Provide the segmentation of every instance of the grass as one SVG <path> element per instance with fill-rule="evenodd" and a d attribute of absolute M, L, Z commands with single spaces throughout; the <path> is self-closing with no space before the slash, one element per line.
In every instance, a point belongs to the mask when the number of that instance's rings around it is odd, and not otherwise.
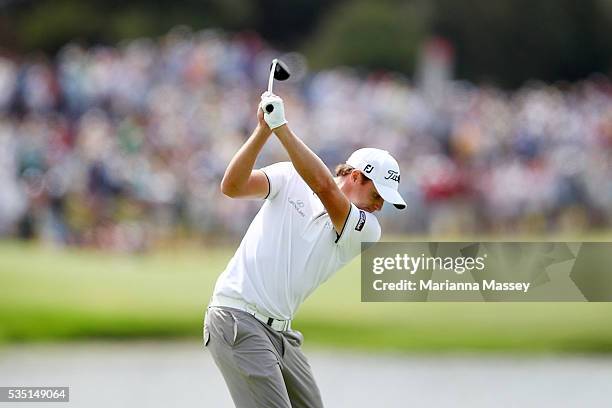
<path fill-rule="evenodd" d="M 114 339 L 200 337 L 202 316 L 216 279 L 231 256 L 233 248 L 189 248 L 178 251 L 167 250 L 145 255 L 122 255 L 71 249 L 58 249 L 14 242 L 1 242 L 0 247 L 0 343 L 110 338 Z M 375 350 L 418 351 L 496 351 L 531 352 L 612 352 L 612 303 L 360 303 L 359 262 L 355 261 L 342 270 L 314 293 L 301 308 L 293 326 L 305 334 L 306 344 Z"/>

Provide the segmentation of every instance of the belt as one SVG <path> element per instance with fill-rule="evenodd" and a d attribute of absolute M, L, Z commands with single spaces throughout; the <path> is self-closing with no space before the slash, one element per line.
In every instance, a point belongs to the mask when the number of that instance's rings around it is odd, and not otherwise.
<path fill-rule="evenodd" d="M 241 310 L 253 316 L 266 325 L 277 331 L 284 331 L 289 330 L 290 326 L 291 320 L 282 320 L 273 318 L 259 312 L 258 313 L 257 307 L 242 300 L 228 297 L 215 295 L 212 298 L 209 305 L 211 307 L 227 307 Z"/>

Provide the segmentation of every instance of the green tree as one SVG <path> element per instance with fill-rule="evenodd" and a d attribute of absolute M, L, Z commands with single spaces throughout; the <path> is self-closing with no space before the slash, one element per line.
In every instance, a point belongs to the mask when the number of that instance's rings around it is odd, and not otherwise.
<path fill-rule="evenodd" d="M 432 30 L 448 38 L 456 47 L 458 76 L 476 81 L 491 81 L 511 87 L 518 86 L 526 80 L 533 78 L 551 81 L 562 79 L 574 80 L 585 76 L 594 71 L 606 71 L 610 69 L 612 50 L 609 40 L 612 36 L 612 21 L 609 10 L 603 5 L 610 0 L 534 0 L 464 0 L 460 2 L 452 0 L 434 0 L 435 13 L 432 22 Z"/>
<path fill-rule="evenodd" d="M 7 3 L 3 8 L 0 3 L 0 22 L 6 22 L 8 26 L 0 30 L 0 35 L 11 39 L 11 45 L 21 51 L 41 50 L 52 53 L 68 42 L 76 39 L 89 43 L 115 43 L 123 39 L 164 34 L 173 27 L 179 25 L 187 25 L 197 29 L 209 27 L 222 28 L 228 31 L 240 30 L 251 25 L 254 12 L 254 4 L 249 0 L 184 0 L 180 2 L 169 0 L 158 0 L 152 3 L 146 0 L 120 1 L 116 0 L 22 0 Z M 0 47 L 6 43 L 0 36 Z"/>
<path fill-rule="evenodd" d="M 342 3 L 324 17 L 317 34 L 310 45 L 306 47 L 311 65 L 315 68 L 322 68 L 343 65 L 373 69 L 385 68 L 406 73 L 413 72 L 418 49 L 425 35 L 425 25 L 423 9 L 419 8 L 416 3 L 386 0 L 376 2 L 362 1 Z"/>

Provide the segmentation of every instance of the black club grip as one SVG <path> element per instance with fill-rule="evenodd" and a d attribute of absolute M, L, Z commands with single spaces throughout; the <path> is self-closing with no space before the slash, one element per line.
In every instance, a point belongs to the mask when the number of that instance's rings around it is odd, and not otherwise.
<path fill-rule="evenodd" d="M 268 113 L 272 113 L 274 109 L 274 106 L 271 104 L 269 104 L 265 106 L 265 111 Z"/>

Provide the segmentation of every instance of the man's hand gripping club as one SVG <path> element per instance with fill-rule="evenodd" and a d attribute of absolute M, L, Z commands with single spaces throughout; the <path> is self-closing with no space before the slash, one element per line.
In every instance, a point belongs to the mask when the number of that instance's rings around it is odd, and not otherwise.
<path fill-rule="evenodd" d="M 264 115 L 264 119 L 267 124 L 269 128 L 273 130 L 287 123 L 285 116 L 283 100 L 278 96 L 272 93 L 268 92 L 264 92 L 261 97 L 260 108 Z M 273 108 L 271 112 L 268 112 L 269 109 L 266 109 L 270 104 Z"/>

